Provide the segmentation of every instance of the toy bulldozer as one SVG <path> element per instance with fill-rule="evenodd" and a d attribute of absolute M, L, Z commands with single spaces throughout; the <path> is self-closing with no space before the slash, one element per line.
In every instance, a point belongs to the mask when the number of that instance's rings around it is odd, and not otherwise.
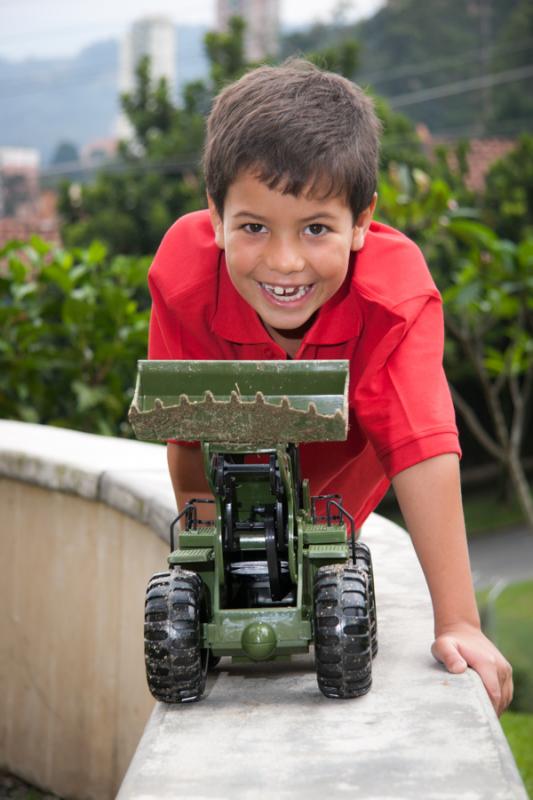
<path fill-rule="evenodd" d="M 128 417 L 138 438 L 146 440 L 176 439 L 201 442 L 206 475 L 214 500 L 189 500 L 171 525 L 168 571 L 155 574 L 148 583 L 145 610 L 145 660 L 149 689 L 156 699 L 172 704 L 200 699 L 204 690 L 207 672 L 223 656 L 260 662 L 306 652 L 314 645 L 318 687 L 329 698 L 352 698 L 367 693 L 371 684 L 372 659 L 377 650 L 377 629 L 371 557 L 367 546 L 357 540 L 353 518 L 343 509 L 340 495 L 310 496 L 309 482 L 300 475 L 298 444 L 302 442 L 343 440 L 347 434 L 348 361 L 139 361 L 136 391 Z M 215 522 L 203 520 L 207 503 L 211 503 Z"/>

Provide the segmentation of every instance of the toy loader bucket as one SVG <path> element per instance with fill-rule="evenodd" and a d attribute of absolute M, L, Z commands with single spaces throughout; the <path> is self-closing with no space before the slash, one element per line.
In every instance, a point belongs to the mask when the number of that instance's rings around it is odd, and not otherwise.
<path fill-rule="evenodd" d="M 188 441 L 239 443 L 270 446 L 274 443 L 345 440 L 347 436 L 348 415 L 347 411 L 348 361 L 232 361 L 140 360 L 138 364 L 138 373 L 135 393 L 128 417 L 137 437 L 144 440 L 178 439 Z"/>

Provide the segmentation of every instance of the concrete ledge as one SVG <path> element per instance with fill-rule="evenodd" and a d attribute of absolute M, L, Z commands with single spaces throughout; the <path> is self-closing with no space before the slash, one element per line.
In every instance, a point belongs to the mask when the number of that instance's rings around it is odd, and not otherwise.
<path fill-rule="evenodd" d="M 118 795 L 120 800 L 181 797 L 218 799 L 352 797 L 388 799 L 427 798 L 477 800 L 503 800 L 527 797 L 502 730 L 477 675 L 472 671 L 456 676 L 447 673 L 431 659 L 432 621 L 428 593 L 408 536 L 400 528 L 374 515 L 364 526 L 363 537 L 371 547 L 375 564 L 380 652 L 374 662 L 374 685 L 368 696 L 350 701 L 327 701 L 318 691 L 311 657 L 299 657 L 290 662 L 267 665 L 233 665 L 225 658 L 209 679 L 208 692 L 201 702 L 181 707 L 156 705 Z M 163 447 L 39 426 L 0 421 L 0 477 L 39 486 L 55 495 L 67 493 L 111 507 L 142 524 L 136 536 L 151 529 L 166 540 L 168 523 L 175 512 Z M 82 786 L 72 797 L 102 798 L 110 796 L 108 790 Z M 23 527 L 14 534 L 24 534 L 25 509 L 17 508 L 11 518 Z M 136 636 L 138 622 L 132 615 L 121 637 Z M 23 563 L 18 555 L 16 563 L 4 565 L 8 582 L 18 569 Z M 125 564 L 131 556 L 131 550 L 116 548 Z M 81 692 L 79 704 L 92 704 L 93 697 Z M 53 759 L 49 744 L 43 743 L 48 765 Z M 28 770 L 39 783 L 38 769 L 28 764 Z M 91 536 L 93 528 L 87 526 L 82 535 Z M 19 607 L 14 632 L 21 624 Z M 53 781 L 43 779 L 39 782 L 53 787 Z"/>
<path fill-rule="evenodd" d="M 119 800 L 144 800 L 183 797 L 196 799 L 238 800 L 349 797 L 372 799 L 507 800 L 527 797 L 501 728 L 477 674 L 469 669 L 464 675 L 450 675 L 432 659 L 428 649 L 433 637 L 429 596 L 409 539 L 403 530 L 375 515 L 364 526 L 363 537 L 372 549 L 376 576 L 379 652 L 373 664 L 373 688 L 365 697 L 347 701 L 328 700 L 319 693 L 311 657 L 298 657 L 286 664 L 237 666 L 224 659 L 210 678 L 207 697 L 195 705 L 171 706 L 157 704 L 118 796 Z"/>
<path fill-rule="evenodd" d="M 166 450 L 164 446 L 110 437 L 98 436 L 81 432 L 47 426 L 0 420 L 0 476 L 38 485 L 44 488 L 71 493 L 92 500 L 98 500 L 146 524 L 167 541 L 169 522 L 175 514 L 175 503 L 168 475 L 166 460 Z"/>

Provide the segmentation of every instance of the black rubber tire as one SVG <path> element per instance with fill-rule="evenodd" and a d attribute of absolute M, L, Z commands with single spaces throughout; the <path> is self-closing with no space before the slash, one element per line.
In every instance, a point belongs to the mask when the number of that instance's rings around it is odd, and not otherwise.
<path fill-rule="evenodd" d="M 370 632 L 367 571 L 349 564 L 322 566 L 317 572 L 314 585 L 314 616 L 315 660 L 318 685 L 322 693 L 328 698 L 354 698 L 365 694 L 370 690 L 372 679 L 372 658 Z"/>
<path fill-rule="evenodd" d="M 203 583 L 197 574 L 177 567 L 170 571 L 155 574 L 148 583 L 145 606 L 145 661 L 148 686 L 155 699 L 168 703 L 180 703 L 198 700 L 204 692 L 208 663 L 208 650 L 201 648 L 201 624 Z"/>
<path fill-rule="evenodd" d="M 369 607 L 370 630 L 371 638 L 372 656 L 375 657 L 378 651 L 377 620 L 374 581 L 371 553 L 366 543 L 359 541 L 355 543 L 356 553 L 356 567 L 367 571 L 368 575 Z"/>
<path fill-rule="evenodd" d="M 214 670 L 219 663 L 221 659 L 220 655 L 215 657 L 211 651 L 209 651 L 208 662 L 208 671 L 210 671 Z"/>

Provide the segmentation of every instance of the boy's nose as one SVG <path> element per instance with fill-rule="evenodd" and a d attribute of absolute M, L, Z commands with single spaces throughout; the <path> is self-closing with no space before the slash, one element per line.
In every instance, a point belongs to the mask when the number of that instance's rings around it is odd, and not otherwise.
<path fill-rule="evenodd" d="M 305 260 L 296 244 L 283 240 L 279 240 L 276 242 L 272 242 L 266 254 L 266 263 L 271 271 L 286 274 L 302 271 L 305 267 Z"/>

